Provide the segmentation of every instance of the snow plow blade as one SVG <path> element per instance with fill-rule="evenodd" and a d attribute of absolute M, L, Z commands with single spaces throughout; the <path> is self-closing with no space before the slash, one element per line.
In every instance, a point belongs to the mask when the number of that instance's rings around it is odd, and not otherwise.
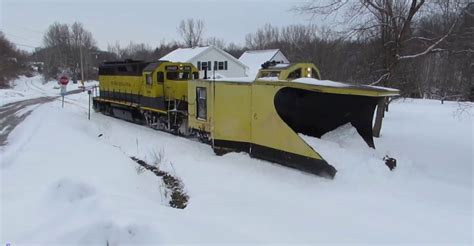
<path fill-rule="evenodd" d="M 326 133 L 331 131 L 345 124 L 350 123 L 355 127 L 360 135 L 371 148 L 375 148 L 372 130 L 372 120 L 379 98 L 356 95 L 331 94 L 295 88 L 287 87 L 280 90 L 275 96 L 275 107 L 279 115 L 295 132 L 319 138 Z"/>

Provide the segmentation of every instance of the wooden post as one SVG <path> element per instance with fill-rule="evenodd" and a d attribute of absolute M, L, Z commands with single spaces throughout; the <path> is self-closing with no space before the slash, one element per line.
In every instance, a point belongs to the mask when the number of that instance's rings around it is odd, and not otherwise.
<path fill-rule="evenodd" d="M 382 126 L 382 122 L 384 115 L 385 103 L 386 99 L 387 98 L 383 97 L 378 100 L 376 115 L 376 116 L 373 128 L 373 136 L 376 137 L 380 137 L 381 128 Z"/>

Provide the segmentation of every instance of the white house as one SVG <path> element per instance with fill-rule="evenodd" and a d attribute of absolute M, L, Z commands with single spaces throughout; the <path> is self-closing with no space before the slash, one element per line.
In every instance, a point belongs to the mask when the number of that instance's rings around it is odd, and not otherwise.
<path fill-rule="evenodd" d="M 252 50 L 244 52 L 240 57 L 239 61 L 245 64 L 249 69 L 247 73 L 249 77 L 255 77 L 260 69 L 262 64 L 268 61 L 274 61 L 280 63 L 289 63 L 289 61 L 279 49 L 271 49 L 267 50 Z"/>
<path fill-rule="evenodd" d="M 207 77 L 211 78 L 215 72 L 216 78 L 223 77 L 245 77 L 246 75 L 247 66 L 231 55 L 224 51 L 214 46 L 209 46 L 205 47 L 185 48 L 179 48 L 160 58 L 160 60 L 166 60 L 174 62 L 189 62 L 195 65 L 200 71 L 200 78 L 203 78 L 205 74 L 204 70 L 207 70 Z M 213 71 L 214 67 L 216 71 Z"/>

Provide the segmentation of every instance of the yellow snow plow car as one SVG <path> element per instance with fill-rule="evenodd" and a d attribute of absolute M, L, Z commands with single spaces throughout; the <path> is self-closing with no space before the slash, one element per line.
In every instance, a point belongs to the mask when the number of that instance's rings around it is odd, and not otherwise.
<path fill-rule="evenodd" d="M 259 72 L 256 79 L 248 79 L 191 80 L 188 86 L 188 117 L 189 127 L 197 131 L 208 133 L 214 150 L 218 155 L 233 151 L 244 151 L 254 157 L 278 163 L 322 176 L 333 178 L 337 170 L 325 161 L 323 157 L 297 134 L 318 137 L 344 124 L 351 123 L 369 146 L 374 148 L 372 121 L 377 104 L 382 110 L 386 97 L 399 96 L 399 90 L 381 87 L 357 85 L 321 80 L 318 69 L 312 63 L 299 63 L 297 64 L 277 64 L 263 68 Z M 382 118 L 379 114 L 375 121 L 376 125 L 380 125 Z"/>

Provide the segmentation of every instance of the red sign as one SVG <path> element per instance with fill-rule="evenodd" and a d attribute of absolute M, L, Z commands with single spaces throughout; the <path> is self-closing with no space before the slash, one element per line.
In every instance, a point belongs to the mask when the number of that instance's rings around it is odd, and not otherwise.
<path fill-rule="evenodd" d="M 59 80 L 60 84 L 65 85 L 67 85 L 69 81 L 68 77 L 64 76 L 62 76 Z"/>

